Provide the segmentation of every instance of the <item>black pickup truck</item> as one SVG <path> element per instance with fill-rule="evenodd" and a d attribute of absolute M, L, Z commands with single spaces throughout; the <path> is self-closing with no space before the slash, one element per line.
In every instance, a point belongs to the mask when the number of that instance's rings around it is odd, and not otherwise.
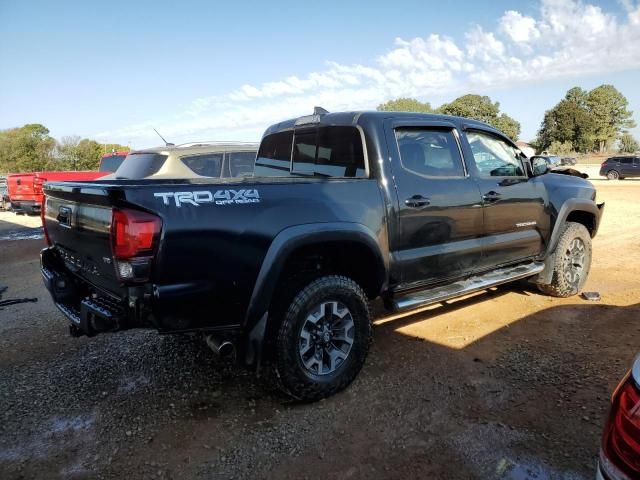
<path fill-rule="evenodd" d="M 591 262 L 591 240 L 597 231 L 604 204 L 597 205 L 595 188 L 585 179 L 548 172 L 546 163 L 529 162 L 509 138 L 488 125 L 467 119 L 436 115 L 381 112 L 326 113 L 319 108 L 311 115 L 279 123 L 266 130 L 256 159 L 253 177 L 226 179 L 162 180 L 118 180 L 47 184 L 44 220 L 48 244 L 41 254 L 42 276 L 58 308 L 70 319 L 72 335 L 91 335 L 133 328 L 153 328 L 162 333 L 203 332 L 210 346 L 221 354 L 233 353 L 240 362 L 257 369 L 265 362 L 274 367 L 284 391 L 301 400 L 315 400 L 333 394 L 350 383 L 365 362 L 371 334 L 370 301 L 380 296 L 390 311 L 414 308 L 527 277 L 545 293 L 562 297 L 577 294 L 586 280 Z"/>

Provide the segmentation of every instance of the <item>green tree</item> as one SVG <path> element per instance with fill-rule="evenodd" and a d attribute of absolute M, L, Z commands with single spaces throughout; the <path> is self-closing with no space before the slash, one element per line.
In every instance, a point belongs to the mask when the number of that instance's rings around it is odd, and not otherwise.
<path fill-rule="evenodd" d="M 468 94 L 457 98 L 451 102 L 443 105 L 438 110 L 439 113 L 464 117 L 478 120 L 489 124 L 500 130 L 514 140 L 517 140 L 520 133 L 520 123 L 515 120 L 504 113 L 500 114 L 500 106 L 499 102 L 494 102 L 487 96 L 483 96 L 472 94 Z"/>
<path fill-rule="evenodd" d="M 585 152 L 589 151 L 593 148 L 594 140 L 594 122 L 587 105 L 588 93 L 577 86 L 568 91 L 564 99 L 551 109 L 546 112 L 540 129 L 538 133 L 538 144 L 544 149 L 548 149 L 553 142 L 565 143 L 570 141 L 574 151 Z"/>
<path fill-rule="evenodd" d="M 602 85 L 589 92 L 586 103 L 594 122 L 594 139 L 600 152 L 604 152 L 607 142 L 611 142 L 619 136 L 623 129 L 634 128 L 636 125 L 632 118 L 633 112 L 628 110 L 628 100 L 612 85 Z"/>
<path fill-rule="evenodd" d="M 434 111 L 429 102 L 424 102 L 424 103 L 412 98 L 398 98 L 400 99 L 390 100 L 388 102 L 378 105 L 377 110 L 380 111 L 413 112 L 424 113 L 433 113 Z"/>
<path fill-rule="evenodd" d="M 97 170 L 100 160 L 103 154 L 108 152 L 105 147 L 94 140 L 88 139 L 81 139 L 78 135 L 63 137 L 58 144 L 57 148 L 59 165 L 64 169 L 69 170 Z"/>
<path fill-rule="evenodd" d="M 568 141 L 563 142 L 557 141 L 553 141 L 549 146 L 548 150 L 551 154 L 562 155 L 567 155 L 573 152 L 573 146 L 572 142 Z"/>
<path fill-rule="evenodd" d="M 49 130 L 41 124 L 28 124 L 21 127 L 0 131 L 0 171 L 9 172 L 41 171 L 46 170 L 48 165 L 52 162 L 55 145 L 55 140 L 49 136 Z"/>
<path fill-rule="evenodd" d="M 629 132 L 625 132 L 620 138 L 620 147 L 619 149 L 620 153 L 634 153 L 640 149 L 640 145 L 636 139 Z"/>
<path fill-rule="evenodd" d="M 546 112 L 538 134 L 538 144 L 544 149 L 548 149 L 553 142 L 571 142 L 575 151 L 582 152 L 589 152 L 595 148 L 602 152 L 606 150 L 618 137 L 623 129 L 632 128 L 636 125 L 632 119 L 632 112 L 627 110 L 628 100 L 614 87 L 610 85 L 602 85 L 588 92 L 578 87 L 571 88 L 562 100 L 551 109 Z"/>

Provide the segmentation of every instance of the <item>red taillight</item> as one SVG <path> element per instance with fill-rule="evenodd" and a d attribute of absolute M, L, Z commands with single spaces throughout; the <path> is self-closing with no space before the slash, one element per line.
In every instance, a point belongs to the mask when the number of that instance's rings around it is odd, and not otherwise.
<path fill-rule="evenodd" d="M 113 254 L 116 259 L 128 259 L 138 256 L 149 256 L 153 254 L 157 244 L 162 223 L 160 218 L 154 215 L 144 212 L 127 209 L 113 209 L 112 214 L 111 234 L 112 242 Z"/>
<path fill-rule="evenodd" d="M 640 391 L 631 376 L 627 376 L 623 383 L 619 386 L 614 395 L 608 420 L 605 429 L 602 445 L 602 452 L 608 461 L 631 478 L 640 478 Z"/>
<path fill-rule="evenodd" d="M 35 177 L 33 181 L 33 183 L 34 193 L 39 194 L 41 194 L 43 190 L 42 189 L 43 184 L 47 181 L 44 179 L 40 177 Z"/>

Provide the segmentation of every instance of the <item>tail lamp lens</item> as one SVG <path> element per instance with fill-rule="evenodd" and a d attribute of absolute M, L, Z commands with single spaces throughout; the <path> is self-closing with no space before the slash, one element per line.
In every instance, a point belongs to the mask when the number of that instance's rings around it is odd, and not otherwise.
<path fill-rule="evenodd" d="M 612 464 L 631 478 L 640 478 L 640 392 L 632 377 L 628 376 L 624 382 L 617 390 L 613 398 L 611 409 L 605 430 L 602 447 L 603 453 Z"/>
<path fill-rule="evenodd" d="M 127 209 L 113 209 L 112 216 L 111 232 L 113 253 L 116 259 L 127 259 L 138 256 L 145 255 L 152 255 L 157 243 L 162 223 L 160 218 L 154 215 L 144 212 Z"/>

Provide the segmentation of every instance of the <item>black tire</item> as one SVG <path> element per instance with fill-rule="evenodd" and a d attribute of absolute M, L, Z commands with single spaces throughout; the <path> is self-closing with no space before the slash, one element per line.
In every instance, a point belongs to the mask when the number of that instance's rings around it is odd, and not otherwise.
<path fill-rule="evenodd" d="M 371 325 L 369 305 L 366 295 L 359 285 L 349 278 L 342 276 L 325 276 L 314 280 L 299 291 L 292 300 L 285 313 L 277 333 L 275 368 L 280 387 L 287 394 L 299 400 L 307 402 L 316 401 L 339 392 L 350 384 L 362 368 L 367 355 L 371 337 Z M 309 326 L 326 325 L 327 331 L 340 331 L 336 324 L 344 324 L 344 317 L 348 320 L 351 344 L 344 347 L 347 351 L 345 358 L 335 360 L 330 356 L 327 372 L 318 372 L 325 367 L 324 361 L 329 350 L 344 356 L 342 351 L 335 348 L 333 335 L 327 340 L 327 335 L 313 333 L 315 341 L 311 340 Z M 302 350 L 306 347 L 308 352 L 314 352 L 306 362 L 315 361 L 315 373 L 306 365 Z M 315 311 L 325 312 L 328 305 L 333 309 L 326 315 L 314 316 Z M 332 315 L 334 310 L 343 315 L 343 318 Z M 309 318 L 321 318 L 311 324 Z M 323 338 L 326 342 L 325 347 L 319 345 Z M 348 336 L 346 325 L 342 335 Z M 335 338 L 336 343 L 341 342 L 337 334 Z M 344 308 L 338 312 L 338 305 Z M 335 327 L 339 330 L 330 330 Z"/>
<path fill-rule="evenodd" d="M 585 226 L 579 223 L 567 222 L 561 235 L 552 259 L 553 271 L 551 284 L 546 285 L 538 284 L 539 290 L 548 295 L 564 298 L 578 294 L 586 281 L 590 270 L 592 255 L 591 237 Z M 579 255 L 581 244 L 584 252 Z"/>
<path fill-rule="evenodd" d="M 620 179 L 620 176 L 618 171 L 614 170 L 609 170 L 606 175 L 608 180 L 616 180 Z"/>

